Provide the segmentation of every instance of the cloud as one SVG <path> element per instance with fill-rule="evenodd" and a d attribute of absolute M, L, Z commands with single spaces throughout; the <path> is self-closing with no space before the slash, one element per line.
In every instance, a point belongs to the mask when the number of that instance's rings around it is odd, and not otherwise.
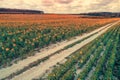
<path fill-rule="evenodd" d="M 93 3 L 89 4 L 87 10 L 88 8 L 89 12 L 94 12 L 98 11 L 105 12 L 109 11 L 110 12 L 117 12 L 117 8 L 118 9 L 120 9 L 118 6 L 118 8 L 116 7 L 116 8 L 114 7 L 120 5 L 119 4 L 119 2 L 120 0 L 99 0 L 95 2 L 94 0 Z M 115 9 L 111 9 L 113 6 L 114 8 Z M 111 6 L 111 4 L 112 4 L 112 5 Z M 120 11 L 120 10 L 119 10 L 119 11 Z"/>
<path fill-rule="evenodd" d="M 72 0 L 54 0 L 58 3 L 64 4 L 68 4 L 74 1 Z"/>
<path fill-rule="evenodd" d="M 120 4 L 119 5 L 120 1 L 120 0 L 13 0 L 15 1 L 11 0 L 0 0 L 0 8 L 12 8 L 25 9 L 29 9 L 42 10 L 46 12 L 47 13 L 75 13 L 90 12 L 104 11 L 106 12 L 108 11 L 113 12 L 117 12 L 119 11 L 120 13 L 120 6 L 119 8 Z"/>
<path fill-rule="evenodd" d="M 51 0 L 42 0 L 43 7 L 44 6 L 51 6 L 55 3 Z"/>

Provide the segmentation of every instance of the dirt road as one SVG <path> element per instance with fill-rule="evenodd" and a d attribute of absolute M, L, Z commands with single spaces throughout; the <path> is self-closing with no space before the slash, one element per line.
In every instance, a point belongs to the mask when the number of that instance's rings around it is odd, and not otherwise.
<path fill-rule="evenodd" d="M 19 75 L 14 77 L 12 80 L 30 80 L 37 77 L 41 75 L 47 70 L 51 67 L 55 65 L 59 62 L 60 62 L 65 59 L 65 57 L 69 56 L 70 55 L 75 52 L 75 51 L 79 49 L 88 43 L 92 41 L 105 32 L 107 31 L 105 30 L 107 30 L 114 25 L 118 23 L 119 22 L 114 22 L 116 23 L 108 24 L 106 28 L 106 26 L 102 27 L 101 29 L 100 27 L 101 31 L 87 39 L 78 44 L 77 44 L 74 46 L 65 50 L 64 50 L 58 54 L 56 54 L 54 55 L 44 62 L 43 62 L 37 66 L 34 67 L 26 71 Z M 56 50 L 62 49 L 65 45 L 65 44 L 68 45 L 68 44 L 76 42 L 76 41 L 81 39 L 85 37 L 87 35 L 89 35 L 87 34 L 84 35 L 79 37 L 78 37 L 75 39 L 71 41 L 68 41 L 68 42 L 61 45 L 52 49 L 45 51 L 43 51 L 47 53 L 44 53 L 44 56 L 46 56 L 50 54 L 51 54 Z M 43 57 L 42 53 L 43 54 L 42 52 L 41 55 L 39 55 L 37 53 L 34 57 L 33 55 L 33 59 L 36 60 L 40 58 L 44 58 Z M 29 61 L 25 63 L 31 62 L 28 60 L 32 60 L 32 58 L 31 58 L 27 58 L 29 59 L 25 59 Z M 89 34 L 94 33 L 94 32 L 99 31 L 98 29 L 90 33 Z M 25 64 L 21 65 L 24 67 L 23 65 Z M 37 55 L 38 55 L 37 57 L 36 55 Z M 25 61 L 24 59 L 23 61 Z M 103 31 L 102 29 L 103 28 Z"/>

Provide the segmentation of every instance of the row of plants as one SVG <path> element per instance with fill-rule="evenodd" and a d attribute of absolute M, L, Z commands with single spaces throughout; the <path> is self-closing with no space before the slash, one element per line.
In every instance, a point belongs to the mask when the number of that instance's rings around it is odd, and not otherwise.
<path fill-rule="evenodd" d="M 79 69 L 83 67 L 85 65 L 83 64 L 87 64 L 85 63 L 90 59 L 90 55 L 91 55 L 95 54 L 96 50 L 95 49 L 97 45 L 100 45 L 100 40 L 98 38 L 96 41 L 97 42 L 99 43 L 95 44 L 95 41 L 93 42 L 92 46 L 87 49 L 88 50 L 84 50 L 80 51 L 82 50 L 78 51 L 81 53 L 79 54 L 85 54 L 80 56 L 82 57 L 79 59 L 78 60 L 76 64 L 72 66 L 75 67 L 77 64 L 78 66 L 78 68 L 77 67 L 75 71 L 74 69 L 74 71 L 72 69 L 73 68 L 70 69 L 64 74 L 63 75 L 60 79 L 62 78 L 63 80 L 70 79 L 68 80 L 73 80 L 73 76 L 71 79 L 70 76 L 69 71 L 71 71 L 73 71 L 73 72 L 71 72 L 72 74 L 70 75 L 74 75 L 74 79 L 76 75 L 77 77 L 76 71 L 77 69 Z M 101 48 L 99 49 L 101 52 L 102 47 L 99 47 L 96 49 Z M 64 78 L 66 79 L 63 79 L 66 74 L 68 76 L 66 77 Z M 88 45 L 87 44 L 87 46 L 88 46 Z M 94 60 L 93 59 L 93 61 L 94 61 Z"/>
<path fill-rule="evenodd" d="M 86 49 L 89 51 L 87 52 L 82 51 L 84 50 L 77 51 L 80 52 L 76 54 L 81 54 L 81 56 L 74 65 L 71 66 L 74 67 L 77 65 L 79 65 L 80 68 L 82 66 L 86 63 L 84 62 L 86 62 L 87 58 L 91 53 L 92 56 L 93 53 L 92 52 L 88 53 L 90 50 L 92 50 L 90 51 L 94 50 L 95 47 L 93 45 L 93 43 L 91 47 L 90 48 L 92 49 Z M 74 69 L 74 70 L 71 68 L 63 74 L 62 75 L 60 79 L 64 80 L 68 79 L 66 80 L 73 80 L 74 79 L 76 75 L 76 70 L 78 69 Z M 72 77 L 70 76 L 70 72 L 68 71 L 71 71 L 71 75 L 75 75 Z M 86 58 L 86 60 L 82 58 L 84 57 L 83 56 Z M 84 55 L 82 55 L 83 53 Z M 85 49 L 85 51 L 86 51 L 86 50 Z M 81 65 L 81 66 L 80 66 L 80 65 Z"/>
<path fill-rule="evenodd" d="M 108 56 L 107 56 L 104 64 L 101 71 L 100 71 L 99 75 L 99 79 L 101 80 L 105 79 L 106 80 L 114 80 L 113 72 L 114 62 L 116 58 L 115 55 L 116 57 L 117 51 L 117 46 L 119 39 L 119 29 L 118 25 L 114 27 L 115 29 L 114 30 L 114 34 L 112 35 L 113 37 L 112 41 L 111 39 L 112 43 L 111 41 L 112 45 L 110 46 L 111 48 L 108 53 Z M 115 41 L 115 42 L 114 43 L 114 41 Z"/>
<path fill-rule="evenodd" d="M 116 52 L 116 44 L 111 52 L 112 54 L 111 53 L 110 57 L 107 62 L 106 67 L 107 67 L 105 73 L 105 78 L 106 80 L 110 80 L 114 78 L 113 77 L 112 72 L 115 60 L 116 56 L 115 58 Z"/>
<path fill-rule="evenodd" d="M 116 36 L 118 32 L 117 29 L 118 28 L 114 28 L 117 30 L 114 30 L 114 32 L 111 37 L 110 39 L 109 37 L 108 43 L 107 43 L 105 51 L 102 57 L 101 57 L 96 65 L 96 67 L 91 77 L 90 78 L 90 79 L 95 80 L 101 79 L 100 76 L 102 74 L 104 74 L 105 75 L 103 80 L 105 79 L 106 80 L 111 80 L 112 78 L 111 79 L 112 75 L 112 69 L 114 63 L 114 59 L 113 58 L 112 60 L 108 58 L 111 57 L 109 58 L 114 57 L 115 59 L 116 49 L 116 43 L 115 45 L 113 41 L 117 39 L 118 36 Z M 103 65 L 107 65 L 106 69 L 101 69 L 105 66 Z M 112 62 L 107 61 L 109 60 Z M 104 70 L 106 71 L 101 71 Z M 111 73 L 109 73 L 110 71 Z M 101 73 L 102 72 L 104 73 Z"/>
<path fill-rule="evenodd" d="M 54 80 L 62 78 L 63 79 L 62 77 L 65 75 L 69 74 L 69 71 L 73 71 L 74 74 L 74 72 L 75 71 L 71 70 L 74 65 L 75 67 L 75 65 L 77 62 L 80 67 L 81 67 L 85 64 L 88 59 L 89 59 L 90 55 L 94 53 L 96 47 L 100 45 L 100 41 L 102 40 L 98 39 L 95 39 L 97 40 L 93 42 L 88 46 L 90 47 L 86 46 L 78 51 L 75 53 L 77 54 L 75 54 L 66 61 L 68 62 L 64 62 L 66 63 L 60 65 L 53 69 L 52 74 L 51 72 L 48 76 L 48 80 Z M 72 62 L 74 59 L 75 63 L 73 65 Z M 97 41 L 97 45 L 96 43 Z M 75 60 L 74 58 L 75 56 Z M 69 80 L 69 77 L 68 78 Z"/>
<path fill-rule="evenodd" d="M 114 62 L 115 60 L 116 56 L 115 58 L 116 52 L 115 53 L 116 49 L 116 45 L 117 47 L 116 43 L 119 42 L 116 40 L 120 40 L 118 39 L 119 37 L 118 38 L 119 27 L 115 27 L 114 34 L 111 36 L 114 36 L 114 39 L 111 40 L 112 42 L 112 44 L 111 48 L 108 53 L 108 56 L 107 56 L 104 64 L 101 71 L 100 70 L 99 78 L 100 80 L 103 79 L 107 79 L 105 80 L 111 79 L 109 80 L 113 79 L 112 72 L 112 68 L 110 67 L 115 65 L 114 64 L 113 60 Z M 113 41 L 117 41 L 115 42 L 113 42 Z M 111 57 L 115 56 L 114 57 L 114 58 Z M 114 51 L 113 49 L 114 47 Z M 111 68 L 111 72 L 110 70 Z M 111 77 L 110 75 L 111 73 Z M 110 59 L 111 58 L 113 59 Z M 111 64 L 111 65 L 110 66 L 110 64 Z M 112 64 L 113 64 L 114 65 L 112 65 Z M 108 68 L 109 68 L 109 69 L 108 70 Z"/>
<path fill-rule="evenodd" d="M 116 36 L 116 39 L 114 41 L 116 42 L 113 42 L 114 46 L 111 50 L 110 52 L 111 54 L 108 59 L 106 65 L 103 67 L 106 67 L 106 70 L 104 72 L 104 79 L 108 80 L 112 80 L 116 78 L 115 77 L 113 74 L 114 67 L 115 65 L 115 61 L 117 58 L 117 56 L 116 55 L 120 52 L 117 52 L 117 46 L 119 46 L 119 42 L 120 38 L 119 37 L 120 33 L 119 35 L 120 30 L 119 26 L 117 30 L 116 28 L 116 32 L 118 32 L 112 36 Z M 119 70 L 120 69 L 116 70 L 119 71 Z M 117 76 L 117 75 L 116 74 L 116 76 Z M 118 79 L 119 79 L 119 78 L 118 77 Z"/>
<path fill-rule="evenodd" d="M 106 49 L 104 53 L 97 63 L 97 64 L 93 73 L 93 74 L 90 79 L 97 80 L 101 69 L 102 69 L 103 64 L 105 61 L 106 57 L 108 54 L 108 48 L 109 50 L 110 45 L 109 45 L 105 47 L 109 47 L 107 48 Z M 111 43 L 110 41 L 109 44 Z"/>
<path fill-rule="evenodd" d="M 94 42 L 92 42 L 89 46 L 85 46 L 85 47 L 79 50 L 75 53 L 73 55 L 69 56 L 68 60 L 63 64 L 61 64 L 53 69 L 52 71 L 53 72 L 49 74 L 47 78 L 49 79 L 47 80 L 53 80 L 60 79 L 65 73 L 66 75 L 66 72 L 70 70 L 78 61 L 82 56 L 88 54 L 82 51 L 86 51 L 91 47 L 93 47 Z M 55 76 L 54 77 L 54 75 L 55 75 Z"/>
<path fill-rule="evenodd" d="M 116 79 L 117 77 L 117 80 L 119 80 L 120 78 L 120 29 L 119 29 L 118 35 L 119 33 L 118 37 L 119 41 L 118 41 L 116 49 L 117 51 L 115 56 L 116 58 L 115 57 L 115 62 L 113 67 L 112 74 L 114 78 L 112 79 Z M 120 26 L 120 24 L 118 27 L 120 28 Z"/>
<path fill-rule="evenodd" d="M 104 54 L 104 45 L 105 47 L 104 43 L 107 41 L 103 38 L 106 38 L 108 40 L 113 32 L 109 33 L 108 31 L 107 33 L 103 35 L 99 38 L 101 42 L 97 42 L 95 43 L 99 43 L 101 44 L 95 47 L 97 47 L 96 50 L 92 56 L 93 57 L 89 59 L 88 63 L 86 63 L 82 71 L 82 73 L 81 71 L 78 77 L 78 79 L 83 80 L 88 76 L 87 74 L 89 73 L 93 66 L 94 64 L 95 66 L 98 60 L 101 56 L 100 56 L 103 52 Z M 108 35 L 107 37 L 105 36 Z M 95 49 L 95 48 L 94 47 L 94 49 Z M 80 69 L 81 69 L 81 68 L 80 67 Z"/>
<path fill-rule="evenodd" d="M 74 80 L 76 72 L 76 69 L 74 65 L 72 68 L 67 71 L 68 72 L 64 74 L 60 79 L 61 80 Z"/>
<path fill-rule="evenodd" d="M 88 63 L 86 63 L 84 67 L 85 67 L 82 71 L 82 73 L 81 71 L 78 77 L 78 79 L 83 80 L 84 80 L 87 75 L 92 68 L 93 64 L 96 63 L 97 60 L 100 54 L 103 50 L 103 47 L 100 46 L 94 54 L 94 57 L 90 59 Z"/>
<path fill-rule="evenodd" d="M 90 70 L 90 71 L 94 63 L 95 65 L 97 65 L 97 60 L 98 60 L 98 58 L 100 58 L 99 56 L 100 56 L 100 53 L 104 52 L 103 56 L 102 57 L 103 57 L 103 60 L 98 62 L 103 62 L 106 57 L 105 56 L 109 54 L 107 53 L 108 51 L 111 50 L 112 47 L 110 47 L 110 44 L 111 44 L 111 38 L 114 38 L 115 35 L 112 34 L 115 34 L 115 32 L 118 32 L 116 31 L 116 28 L 113 29 L 113 28 L 110 29 L 104 34 L 102 36 L 93 41 L 91 44 L 89 44 L 78 51 L 76 52 L 77 53 L 69 57 L 68 59 L 67 62 L 65 62 L 64 64 L 61 64 L 53 69 L 52 72 L 47 77 L 48 80 L 73 80 L 75 78 L 75 75 L 76 75 L 76 69 L 75 66 L 76 64 L 79 63 L 79 68 L 82 68 L 84 64 L 88 66 L 86 68 L 84 68 L 84 70 L 80 73 L 80 75 L 78 76 L 78 80 L 80 79 L 80 80 L 84 80 L 86 76 L 86 77 Z M 72 64 L 71 62 L 73 61 L 69 61 L 71 59 L 71 60 L 77 60 L 74 62 L 74 64 Z M 106 46 L 106 50 L 105 51 L 103 51 L 105 45 Z M 90 59 L 90 55 L 93 55 L 94 57 Z M 88 63 L 88 65 L 87 64 L 85 64 L 90 59 L 89 63 Z M 65 65 L 68 62 L 68 63 L 71 63 L 70 65 L 69 64 Z M 73 58 L 75 57 L 76 59 L 72 59 Z M 81 55 L 77 55 L 77 54 L 81 54 Z M 79 58 L 76 58 L 76 57 L 79 57 Z M 113 35 L 112 37 L 111 35 Z M 97 49 L 95 50 L 95 48 Z M 81 56 L 80 58 L 79 56 Z M 74 56 L 74 57 L 71 57 Z M 70 67 L 68 68 L 68 67 Z M 110 40 L 109 40 L 110 39 Z M 91 46 L 90 46 L 91 45 Z M 89 46 L 89 47 L 88 47 Z M 103 46 L 103 47 L 102 46 Z M 97 47 L 97 48 L 96 48 Z M 77 55 L 77 56 L 76 55 Z M 76 57 L 75 56 L 76 56 Z M 72 64 L 72 65 L 71 64 Z M 99 64 L 100 65 L 100 64 Z M 64 65 L 65 65 L 65 66 Z M 59 75 L 59 76 L 58 76 Z M 94 78 L 93 78 L 94 79 Z"/>

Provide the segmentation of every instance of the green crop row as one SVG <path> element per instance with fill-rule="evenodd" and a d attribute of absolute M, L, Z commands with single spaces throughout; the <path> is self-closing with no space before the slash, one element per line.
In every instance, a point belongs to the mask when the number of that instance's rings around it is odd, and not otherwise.
<path fill-rule="evenodd" d="M 97 63 L 97 61 L 99 57 L 101 52 L 101 53 L 105 51 L 103 50 L 105 45 L 103 45 L 106 42 L 106 39 L 108 40 L 111 37 L 111 35 L 113 32 L 110 32 L 110 33 L 109 32 L 103 35 L 105 35 L 100 38 L 100 41 L 102 41 L 102 42 L 98 42 L 98 43 L 103 43 L 102 44 L 98 46 L 98 48 L 96 48 L 96 51 L 94 52 L 93 57 L 90 59 L 90 61 L 86 64 L 86 67 L 82 70 L 82 72 L 80 72 L 79 76 L 78 76 L 78 79 L 80 79 L 80 80 L 84 80 L 85 78 L 91 69 L 92 69 L 93 64 Z M 104 40 L 102 41 L 102 39 Z M 83 58 L 85 58 L 84 56 Z M 106 39 L 103 38 L 106 38 Z M 108 35 L 106 36 L 106 35 Z M 97 43 L 97 42 L 96 42 Z"/>
<path fill-rule="evenodd" d="M 84 46 L 87 48 L 82 48 L 81 50 L 76 52 L 74 55 L 70 56 L 70 58 L 68 58 L 68 59 L 64 64 L 60 64 L 59 66 L 54 68 L 52 72 L 52 74 L 51 72 L 48 76 L 48 80 L 54 80 L 58 79 L 64 75 L 64 73 L 65 75 L 67 71 L 73 67 L 71 66 L 73 66 L 79 61 L 77 60 L 81 60 L 80 59 L 83 55 L 87 55 L 86 51 L 91 47 L 93 47 L 94 42 L 93 42 L 88 46 Z M 81 52 L 84 51 L 86 52 Z"/>
<path fill-rule="evenodd" d="M 118 35 L 119 33 L 118 37 L 119 41 L 118 40 L 117 49 L 116 47 L 117 52 L 115 58 L 116 56 L 114 65 L 113 69 L 113 73 L 112 73 L 114 78 L 112 79 L 117 78 L 119 80 L 120 78 L 120 30 L 119 28 L 119 32 Z M 120 29 L 120 26 L 119 27 Z"/>
<path fill-rule="evenodd" d="M 105 43 L 104 37 L 105 39 L 105 36 L 108 40 L 109 38 L 113 32 L 113 30 L 111 33 L 107 33 L 104 35 L 102 35 L 99 39 L 95 39 L 97 40 L 92 42 L 92 46 L 89 48 L 90 47 L 86 47 L 90 45 L 85 46 L 85 48 L 88 48 L 85 50 L 81 50 L 77 52 L 80 52 L 81 55 L 81 53 L 85 55 L 82 55 L 80 59 L 77 61 L 79 62 L 77 62 L 80 68 L 85 64 L 90 57 L 90 54 L 91 56 L 94 52 L 98 52 L 96 51 L 95 50 L 95 49 L 98 45 L 98 47 L 102 45 L 100 44 L 101 42 L 99 41 L 104 41 Z M 61 74 L 64 76 L 64 75 L 68 75 L 67 78 L 70 79 L 69 76 L 70 78 L 69 73 L 69 71 L 73 71 L 71 69 L 73 68 L 69 69 L 65 74 Z M 72 76 L 73 74 L 76 75 L 74 72 L 75 72 L 74 70 Z M 75 66 L 74 64 L 73 66 Z M 106 35 L 107 35 L 108 36 L 106 36 Z M 97 43 L 96 44 L 96 42 L 97 42 Z M 101 51 L 101 50 L 100 49 L 100 51 Z M 84 74 L 84 73 L 83 72 L 83 74 Z M 84 75 L 84 77 L 85 77 L 85 76 Z M 63 77 L 62 78 L 63 80 Z M 65 80 L 65 79 L 64 78 L 64 80 Z M 71 80 L 72 80 L 72 79 L 71 78 Z"/>
<path fill-rule="evenodd" d="M 118 27 L 115 26 L 115 27 L 110 28 L 107 32 L 100 37 L 99 37 L 91 43 L 85 46 L 81 49 L 79 50 L 74 54 L 69 57 L 67 61 L 63 64 L 61 64 L 54 68 L 52 71 L 47 77 L 48 80 L 73 80 L 75 77 L 76 73 L 75 73 L 77 69 L 75 69 L 75 65 L 78 63 L 80 69 L 85 65 L 86 65 L 86 69 L 85 67 L 82 72 L 81 71 L 78 77 L 78 80 L 84 80 L 87 75 L 91 69 L 94 64 L 96 65 L 95 72 L 94 72 L 92 77 L 90 78 L 93 80 L 97 80 L 99 76 L 99 74 L 104 64 L 103 64 L 107 59 L 107 55 L 114 56 L 109 54 L 108 53 L 113 49 L 111 48 L 116 47 L 113 44 L 113 40 L 118 40 L 120 36 L 115 36 L 118 35 L 119 31 L 118 32 Z M 100 53 L 103 52 L 103 55 L 100 57 Z M 93 58 L 91 59 L 90 58 L 91 55 L 93 55 Z M 89 59 L 90 59 L 90 61 L 86 64 Z M 102 58 L 99 61 L 98 58 Z M 101 47 L 102 46 L 104 47 Z"/>
<path fill-rule="evenodd" d="M 102 57 L 102 59 L 101 57 L 97 64 L 94 72 L 93 73 L 92 77 L 90 79 L 94 80 L 98 80 L 99 79 L 100 71 L 101 73 L 103 66 L 104 68 L 104 63 L 105 65 L 107 60 L 108 63 L 107 64 L 107 68 L 105 69 L 107 69 L 104 74 L 105 74 L 105 76 L 104 80 L 111 80 L 112 70 L 111 68 L 113 67 L 115 55 L 116 53 L 116 42 L 115 45 L 113 41 L 117 39 L 118 36 L 117 35 L 118 33 L 117 28 L 115 28 L 114 33 L 113 33 L 111 38 L 109 39 L 107 44 L 106 47 L 105 52 Z M 112 60 L 110 59 L 111 62 L 108 61 L 109 59 L 108 58 L 109 54 L 111 59 L 112 56 Z M 111 63 L 111 67 L 110 65 Z"/>
<path fill-rule="evenodd" d="M 90 56 L 92 53 L 93 52 L 89 53 L 92 49 L 94 52 L 95 49 L 95 44 L 94 46 L 95 42 L 92 42 L 90 45 L 86 46 L 84 46 L 86 47 L 79 50 L 81 51 L 77 51 L 75 55 L 71 55 L 73 56 L 69 58 L 67 62 L 64 63 L 66 64 L 62 64 L 54 69 L 51 74 L 49 74 L 48 78 L 49 80 L 58 79 L 64 74 L 66 74 L 66 70 L 67 72 L 73 65 L 74 67 L 74 64 L 78 62 L 78 58 L 80 61 L 81 56 L 82 58 L 86 58 L 85 60 L 88 61 L 86 59 L 87 59 L 89 55 L 90 58 Z M 99 45 L 100 43 L 99 39 L 96 39 L 96 42 L 98 42 L 96 45 Z M 55 76 L 52 74 L 57 74 Z M 82 64 L 81 62 L 80 66 Z M 84 56 L 85 57 L 83 57 L 83 56 Z M 72 61 L 73 61 L 73 62 L 72 63 Z"/>

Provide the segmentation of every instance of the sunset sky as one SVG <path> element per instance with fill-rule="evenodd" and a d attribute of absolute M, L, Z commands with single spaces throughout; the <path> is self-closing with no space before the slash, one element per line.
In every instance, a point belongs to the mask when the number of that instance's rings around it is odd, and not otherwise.
<path fill-rule="evenodd" d="M 120 0 L 0 0 L 0 8 L 8 8 L 23 9 L 41 10 L 45 12 L 46 13 L 77 13 L 92 12 L 99 12 L 97 11 L 104 12 L 120 12 Z"/>

